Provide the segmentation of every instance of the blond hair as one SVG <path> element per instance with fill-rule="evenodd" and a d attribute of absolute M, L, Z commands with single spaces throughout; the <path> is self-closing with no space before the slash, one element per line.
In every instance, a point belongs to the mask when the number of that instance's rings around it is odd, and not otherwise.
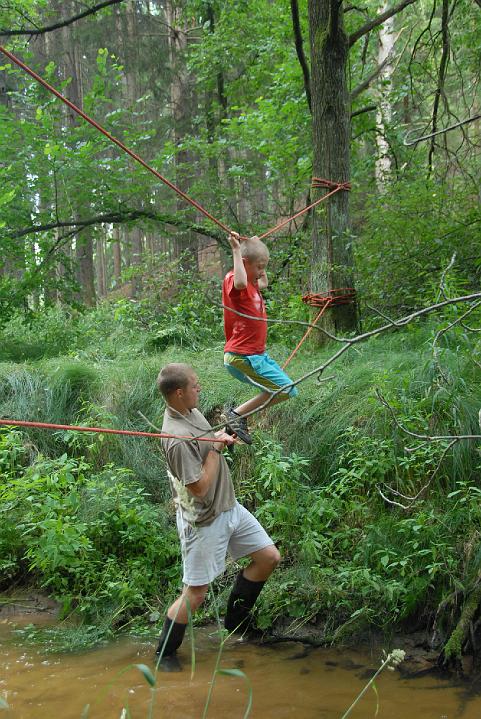
<path fill-rule="evenodd" d="M 269 259 L 269 251 L 266 245 L 258 237 L 254 236 L 246 240 L 241 243 L 241 254 L 242 258 L 253 262 L 260 259 Z"/>

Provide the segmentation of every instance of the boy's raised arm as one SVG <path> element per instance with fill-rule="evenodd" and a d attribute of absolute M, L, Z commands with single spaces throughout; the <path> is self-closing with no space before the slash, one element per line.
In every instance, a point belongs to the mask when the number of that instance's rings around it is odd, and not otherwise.
<path fill-rule="evenodd" d="M 232 249 L 234 278 L 234 287 L 239 290 L 246 289 L 247 285 L 247 275 L 241 253 L 240 241 L 238 233 L 232 232 L 228 238 Z"/>

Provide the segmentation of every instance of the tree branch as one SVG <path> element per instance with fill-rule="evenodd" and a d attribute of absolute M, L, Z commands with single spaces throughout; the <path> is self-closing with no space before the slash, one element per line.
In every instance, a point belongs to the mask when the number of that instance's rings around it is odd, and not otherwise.
<path fill-rule="evenodd" d="M 350 99 L 352 103 L 362 92 L 368 88 L 372 81 L 376 79 L 385 67 L 391 60 L 390 55 L 384 59 L 384 61 L 379 64 L 371 74 L 362 82 L 353 89 L 350 94 Z"/>
<path fill-rule="evenodd" d="M 72 24 L 83 18 L 96 13 L 109 6 L 119 4 L 125 0 L 104 0 L 104 1 L 76 15 L 59 22 L 52 25 L 34 29 L 12 30 L 8 30 L 0 29 L 0 36 L 35 36 L 44 34 Z"/>
<path fill-rule="evenodd" d="M 212 238 L 221 244 L 226 241 L 223 235 L 203 225 L 187 222 L 175 215 L 169 215 L 146 210 L 126 210 L 101 214 L 94 217 L 83 220 L 59 221 L 37 225 L 30 226 L 6 235 L 10 239 L 19 239 L 26 236 L 60 228 L 76 228 L 76 232 L 89 226 L 108 223 L 115 224 L 125 223 L 141 219 L 146 219 L 161 223 L 173 225 L 184 231 L 192 231 Z"/>
<path fill-rule="evenodd" d="M 390 9 L 378 15 L 373 19 L 366 23 L 349 36 L 348 44 L 350 48 L 363 36 L 375 28 L 384 23 L 384 21 L 397 14 L 405 8 L 418 0 L 402 0 L 402 2 Z"/>
<path fill-rule="evenodd" d="M 310 77 L 310 73 L 303 47 L 303 41 L 301 28 L 300 24 L 298 3 L 297 0 L 291 0 L 290 4 L 296 51 L 303 74 L 306 97 L 309 109 L 312 113 L 311 98 Z"/>
<path fill-rule="evenodd" d="M 222 304 L 223 309 L 230 311 L 239 316 L 258 321 L 270 323 L 293 324 L 314 328 L 332 340 L 341 343 L 342 347 L 336 351 L 322 364 L 295 380 L 281 387 L 270 395 L 268 399 L 260 406 L 242 416 L 247 417 L 257 413 L 269 406 L 278 395 L 287 391 L 313 376 L 317 373 L 318 377 L 332 364 L 348 350 L 355 345 L 377 335 L 396 328 L 401 328 L 419 318 L 430 314 L 451 305 L 460 303 L 477 301 L 481 301 L 481 291 L 467 295 L 445 300 L 413 312 L 395 321 L 390 319 L 387 324 L 364 333 L 351 337 L 341 337 L 334 335 L 321 326 L 297 320 L 266 319 L 242 313 Z M 453 439 L 478 439 L 478 435 L 439 436 L 431 437 L 408 432 L 414 437 L 436 441 L 443 440 L 451 441 Z M 222 428 L 225 425 L 221 423 L 211 429 L 215 430 Z"/>
<path fill-rule="evenodd" d="M 436 143 L 435 136 L 437 133 L 437 123 L 440 99 L 444 93 L 444 86 L 450 51 L 450 47 L 448 30 L 449 0 L 443 0 L 442 13 L 442 53 L 439 70 L 438 81 L 434 101 L 432 115 L 432 129 L 430 145 L 428 156 L 428 177 L 431 175 L 433 167 L 433 157 Z"/>
<path fill-rule="evenodd" d="M 364 81 L 351 91 L 350 98 L 351 102 L 358 97 L 358 95 L 368 88 L 372 81 L 375 80 L 386 66 L 391 63 L 394 48 L 399 38 L 403 31 L 403 29 L 401 29 L 393 40 L 392 48 L 386 57 Z M 405 47 L 398 58 L 401 58 L 404 52 Z"/>
<path fill-rule="evenodd" d="M 351 119 L 362 114 L 369 112 L 375 111 L 378 107 L 375 105 L 368 105 L 364 107 L 352 112 L 351 115 Z"/>

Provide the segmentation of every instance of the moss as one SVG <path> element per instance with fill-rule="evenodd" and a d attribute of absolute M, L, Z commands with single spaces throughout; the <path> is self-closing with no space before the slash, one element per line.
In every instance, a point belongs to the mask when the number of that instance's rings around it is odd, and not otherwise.
<path fill-rule="evenodd" d="M 467 635 L 471 621 L 472 620 L 481 601 L 481 584 L 471 593 L 463 608 L 460 618 L 454 630 L 446 643 L 444 650 L 445 661 L 461 658 L 463 645 Z"/>

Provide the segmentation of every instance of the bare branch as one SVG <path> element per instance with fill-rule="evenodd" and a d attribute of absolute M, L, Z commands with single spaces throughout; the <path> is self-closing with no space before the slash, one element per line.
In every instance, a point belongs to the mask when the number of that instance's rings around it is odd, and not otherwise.
<path fill-rule="evenodd" d="M 366 304 L 366 307 L 381 317 L 386 320 L 394 327 L 399 327 L 399 324 L 395 321 L 390 318 L 381 311 L 379 309 L 375 308 L 368 304 Z"/>
<path fill-rule="evenodd" d="M 363 36 L 375 28 L 382 24 L 391 17 L 397 14 L 411 4 L 412 4 L 418 0 L 403 0 L 399 4 L 378 15 L 370 21 L 366 23 L 349 36 L 349 47 L 351 47 Z"/>
<path fill-rule="evenodd" d="M 303 74 L 306 97 L 309 109 L 312 113 L 311 98 L 310 73 L 303 47 L 303 41 L 301 28 L 300 24 L 298 3 L 297 0 L 291 0 L 290 4 L 296 51 Z"/>
<path fill-rule="evenodd" d="M 438 81 L 433 105 L 432 118 L 432 129 L 430 145 L 428 156 L 428 177 L 431 173 L 433 168 L 433 158 L 435 147 L 435 137 L 437 130 L 438 113 L 440 100 L 444 93 L 444 87 L 450 51 L 450 46 L 448 28 L 449 0 L 443 0 L 442 11 L 442 54 L 439 68 Z"/>
<path fill-rule="evenodd" d="M 391 63 L 395 44 L 405 29 L 403 27 L 393 40 L 393 47 L 382 63 L 380 63 L 370 75 L 355 88 L 351 91 L 350 96 L 351 102 L 359 96 L 363 91 L 367 89 L 370 85 L 379 75 L 386 66 Z M 400 59 L 404 52 L 406 45 L 400 55 Z"/>
<path fill-rule="evenodd" d="M 350 94 L 350 99 L 352 103 L 364 90 L 366 90 L 370 86 L 371 82 L 377 78 L 382 71 L 390 61 L 390 56 L 387 56 L 382 63 L 379 64 L 370 75 L 352 90 Z"/>
<path fill-rule="evenodd" d="M 463 440 L 481 440 L 481 434 L 477 435 L 473 434 L 459 435 L 427 435 L 414 432 L 406 428 L 397 418 L 393 408 L 387 401 L 379 390 L 377 388 L 376 394 L 379 400 L 388 410 L 394 422 L 398 428 L 406 434 L 427 443 L 443 441 L 456 442 Z"/>
<path fill-rule="evenodd" d="M 431 138 L 440 134 L 446 133 L 452 130 L 474 121 L 481 118 L 481 113 L 472 116 L 462 121 L 456 123 L 444 129 L 439 130 L 435 132 L 416 138 L 413 140 L 408 140 L 409 135 L 412 134 L 413 131 L 408 132 L 405 136 L 403 143 L 406 146 L 411 146 L 417 144 L 417 143 Z"/>
<path fill-rule="evenodd" d="M 219 233 L 212 229 L 200 224 L 187 222 L 177 216 L 145 210 L 122 210 L 120 211 L 101 214 L 84 220 L 60 221 L 30 226 L 6 235 L 9 239 L 18 239 L 22 237 L 47 231 L 60 228 L 76 228 L 79 230 L 89 226 L 104 224 L 118 224 L 130 222 L 140 219 L 146 219 L 178 227 L 183 230 L 187 230 L 199 233 L 215 240 L 220 243 L 225 243 L 225 237 Z"/>
<path fill-rule="evenodd" d="M 351 119 L 362 114 L 369 112 L 375 111 L 378 107 L 375 105 L 369 105 L 362 108 L 361 108 L 351 113 Z"/>
<path fill-rule="evenodd" d="M 396 501 L 389 499 L 381 490 L 377 485 L 377 489 L 382 498 L 387 502 L 400 507 L 406 510 L 411 508 L 411 507 L 424 492 L 428 489 L 439 470 L 448 452 L 460 439 L 455 438 L 445 447 L 440 457 L 438 462 L 429 479 L 417 493 L 415 496 L 410 496 L 404 495 L 393 488 L 386 485 L 386 488 L 392 493 L 400 498 L 408 501 L 409 505 L 404 505 Z"/>
<path fill-rule="evenodd" d="M 120 4 L 124 0 L 103 0 L 105 1 L 89 8 L 83 12 L 55 24 L 39 28 L 32 29 L 10 30 L 0 29 L 0 36 L 35 36 L 44 34 L 72 24 L 88 16 L 96 13 L 105 8 L 113 5 Z"/>

